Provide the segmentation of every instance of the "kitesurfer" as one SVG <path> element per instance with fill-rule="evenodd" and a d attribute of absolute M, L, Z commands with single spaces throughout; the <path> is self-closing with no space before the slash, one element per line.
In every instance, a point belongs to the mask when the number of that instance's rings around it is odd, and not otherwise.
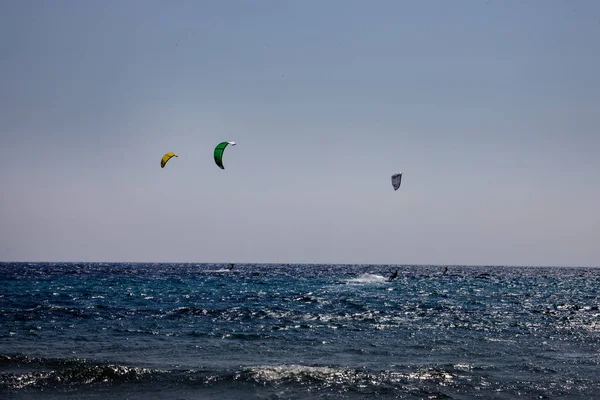
<path fill-rule="evenodd" d="M 231 263 L 231 268 L 230 266 L 229 270 L 233 270 L 235 264 L 233 263 Z"/>
<path fill-rule="evenodd" d="M 448 271 L 448 267 L 446 266 L 444 271 L 443 274 L 444 275 L 446 275 Z"/>
<path fill-rule="evenodd" d="M 394 271 L 388 279 L 389 283 L 390 282 L 397 278 L 398 274 L 398 269 L 395 270 L 397 271 Z"/>

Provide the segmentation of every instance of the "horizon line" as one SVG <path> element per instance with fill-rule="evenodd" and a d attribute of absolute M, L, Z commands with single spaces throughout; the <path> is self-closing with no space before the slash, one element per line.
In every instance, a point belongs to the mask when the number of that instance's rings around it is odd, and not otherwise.
<path fill-rule="evenodd" d="M 71 264 L 85 263 L 86 264 L 179 264 L 183 265 L 196 264 L 221 264 L 228 265 L 232 264 L 241 265 L 334 265 L 357 266 L 391 266 L 414 267 L 491 267 L 499 268 L 501 267 L 534 268 L 598 268 L 600 265 L 550 265 L 534 264 L 530 265 L 520 264 L 434 264 L 426 263 L 422 264 L 418 263 L 348 263 L 340 262 L 336 263 L 326 262 L 235 262 L 221 261 L 217 262 L 205 261 L 200 262 L 194 261 L 119 261 L 44 261 L 10 261 L 0 260 L 0 264 L 8 263 L 23 264 L 56 263 Z"/>

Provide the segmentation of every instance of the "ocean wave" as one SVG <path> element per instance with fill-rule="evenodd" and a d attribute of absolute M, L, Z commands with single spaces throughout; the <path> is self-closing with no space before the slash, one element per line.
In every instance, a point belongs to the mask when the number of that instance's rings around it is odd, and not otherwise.
<path fill-rule="evenodd" d="M 121 363 L 97 362 L 81 359 L 48 359 L 17 355 L 0 355 L 0 371 L 9 371 L 0 373 L 0 393 L 14 393 L 29 389 L 34 393 L 62 393 L 66 389 L 73 393 L 86 394 L 88 398 L 118 397 L 128 392 L 130 398 L 145 398 L 140 389 L 165 399 L 179 392 L 178 398 L 228 398 L 228 394 L 236 393 L 235 398 L 307 398 L 311 397 L 348 398 L 348 394 L 378 396 L 385 398 L 445 398 L 462 397 L 465 393 L 498 394 L 511 398 L 518 393 L 530 397 L 538 397 L 542 394 L 562 395 L 599 389 L 594 381 L 580 379 L 570 385 L 545 385 L 530 379 L 539 374 L 556 374 L 562 371 L 530 364 L 525 376 L 517 382 L 503 382 L 492 379 L 490 373 L 498 370 L 495 366 L 469 363 L 452 363 L 436 365 L 405 364 L 389 365 L 389 369 L 375 370 L 364 367 L 355 368 L 337 365 L 269 364 L 240 366 L 236 368 L 159 369 L 127 365 Z"/>
<path fill-rule="evenodd" d="M 438 368 L 419 368 L 415 371 L 400 372 L 396 371 L 371 371 L 364 369 L 356 369 L 340 367 L 293 365 L 274 365 L 249 367 L 240 374 L 238 378 L 248 379 L 262 385 L 267 384 L 307 384 L 322 388 L 327 387 L 373 389 L 387 387 L 401 387 L 418 382 L 428 382 L 438 385 L 449 385 L 458 375 L 450 370 Z"/>
<path fill-rule="evenodd" d="M 366 284 L 383 283 L 387 281 L 387 278 L 381 275 L 369 273 L 364 273 L 357 277 L 348 279 L 347 278 L 346 283 L 351 284 Z"/>
<path fill-rule="evenodd" d="M 122 382 L 135 381 L 153 374 L 163 372 L 159 370 L 108 363 L 95 363 L 82 359 L 48 359 L 32 357 L 21 355 L 0 355 L 0 365 L 2 369 L 12 371 L 0 373 L 0 388 L 9 389 L 56 387 L 62 385 L 85 385 L 103 382 Z"/>

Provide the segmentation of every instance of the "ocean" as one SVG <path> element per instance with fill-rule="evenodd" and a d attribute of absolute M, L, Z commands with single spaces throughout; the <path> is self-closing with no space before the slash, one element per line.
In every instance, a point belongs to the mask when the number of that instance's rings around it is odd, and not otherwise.
<path fill-rule="evenodd" d="M 432 266 L 402 265 L 236 264 L 232 271 L 227 264 L 108 263 L 0 263 L 0 399 L 387 399 L 588 399 L 600 397 L 600 268 L 552 267 L 462 266 Z M 387 277 L 398 268 L 398 279 L 388 283 Z"/>

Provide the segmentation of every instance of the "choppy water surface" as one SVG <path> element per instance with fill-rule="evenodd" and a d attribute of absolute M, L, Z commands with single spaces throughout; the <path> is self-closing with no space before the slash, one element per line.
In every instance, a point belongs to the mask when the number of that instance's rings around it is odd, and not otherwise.
<path fill-rule="evenodd" d="M 230 272 L 224 264 L 98 264 L 4 263 L 0 265 L 0 396 L 8 398 L 144 398 L 216 399 L 395 398 L 594 398 L 600 391 L 600 269 L 570 268 L 479 267 L 450 266 L 445 276 L 443 266 L 399 266 L 399 278 L 393 282 L 386 282 L 392 266 L 338 265 L 263 265 L 239 264 Z"/>

